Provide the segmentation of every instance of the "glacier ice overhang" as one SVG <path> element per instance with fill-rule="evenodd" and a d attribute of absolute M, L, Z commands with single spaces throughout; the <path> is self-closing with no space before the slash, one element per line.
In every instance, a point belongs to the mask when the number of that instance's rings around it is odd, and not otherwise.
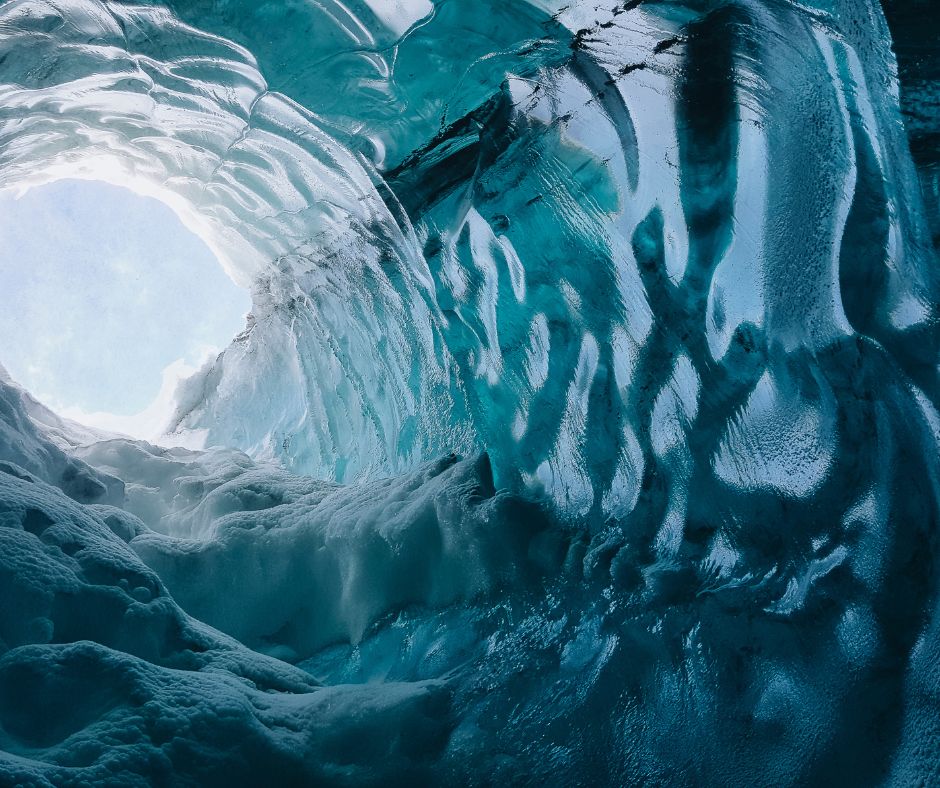
<path fill-rule="evenodd" d="M 0 744 L 24 774 L 63 776 L 85 754 L 97 776 L 125 757 L 84 745 L 109 724 L 139 732 L 127 762 L 229 779 L 249 751 L 292 781 L 378 781 L 391 775 L 580 781 L 715 784 L 908 781 L 936 777 L 938 444 L 937 268 L 924 167 L 915 169 L 899 111 L 897 70 L 883 13 L 873 0 L 628 2 L 607 10 L 589 3 L 461 2 L 324 2 L 145 3 L 15 0 L 0 7 L 0 189 L 98 173 L 167 201 L 202 236 L 253 295 L 253 322 L 219 358 L 179 391 L 174 435 L 199 437 L 210 451 L 161 450 L 141 443 L 86 441 L 4 380 L 0 457 L 11 570 L 0 578 L 29 602 L 7 624 L 0 679 Z M 75 695 L 85 666 L 105 671 L 117 689 L 80 707 L 105 712 L 45 730 L 10 687 L 33 687 L 56 710 L 44 674 Z M 186 669 L 186 687 L 204 695 L 185 720 L 222 715 L 233 727 L 206 726 L 205 764 L 186 760 L 191 737 L 161 744 L 162 722 L 181 708 L 169 671 Z M 247 730 L 251 745 L 227 762 L 221 744 Z M 306 673 L 353 685 L 319 695 Z"/>
<path fill-rule="evenodd" d="M 744 347 L 751 385 L 776 358 L 815 353 L 858 334 L 905 350 L 909 371 L 930 377 L 932 341 L 903 342 L 903 337 L 928 337 L 936 305 L 931 241 L 893 95 L 882 95 L 895 76 L 884 22 L 877 7 L 844 2 L 817 13 L 745 2 L 709 7 L 640 4 L 593 18 L 583 7 L 540 9 L 527 3 L 411 5 L 395 23 L 365 2 L 342 14 L 295 4 L 171 5 L 16 0 L 3 8 L 2 187 L 15 187 L 93 170 L 165 200 L 213 246 L 234 278 L 253 290 L 255 322 L 214 367 L 183 391 L 174 429 L 198 431 L 210 445 L 234 445 L 338 481 L 403 470 L 443 452 L 488 449 L 501 482 L 541 487 L 575 514 L 630 505 L 655 451 L 643 422 L 681 388 L 715 388 L 710 369 L 729 372 Z M 593 433 L 604 436 L 604 453 L 586 449 Z M 664 362 L 662 351 L 676 359 L 672 385 Z M 676 424 L 709 418 L 686 410 Z M 681 325 L 675 337 L 661 338 L 666 325 Z M 646 273 L 661 263 L 663 279 Z M 458 30 L 466 45 L 450 46 Z"/>

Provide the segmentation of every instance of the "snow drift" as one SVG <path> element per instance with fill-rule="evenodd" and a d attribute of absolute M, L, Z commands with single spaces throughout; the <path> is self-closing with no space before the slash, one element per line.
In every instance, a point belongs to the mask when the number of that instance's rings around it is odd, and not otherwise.
<path fill-rule="evenodd" d="M 5 377 L 0 382 L 0 584 L 0 769 L 6 781 L 56 784 L 471 783 L 719 785 L 931 782 L 939 777 L 936 575 L 938 509 L 937 273 L 929 163 L 915 167 L 900 118 L 897 70 L 886 20 L 873 0 L 630 2 L 606 9 L 579 2 L 227 3 L 12 0 L 0 6 L 0 187 L 21 189 L 57 178 L 102 176 L 165 200 L 213 247 L 229 274 L 253 293 L 248 328 L 180 390 L 164 447 L 90 433 L 55 417 Z"/>

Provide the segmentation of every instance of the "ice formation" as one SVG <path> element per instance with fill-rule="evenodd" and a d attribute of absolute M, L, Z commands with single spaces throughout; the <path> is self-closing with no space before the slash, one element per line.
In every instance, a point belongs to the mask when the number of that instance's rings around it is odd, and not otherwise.
<path fill-rule="evenodd" d="M 8 0 L 0 4 L 0 189 L 24 189 L 63 178 L 104 178 L 165 201 L 210 245 L 231 277 L 253 293 L 248 328 L 177 392 L 177 407 L 161 446 L 97 432 L 56 416 L 3 373 L 0 380 L 0 783 L 29 785 L 490 784 L 590 785 L 931 784 L 940 780 L 940 598 L 936 592 L 940 427 L 938 377 L 937 182 L 937 11 L 872 0 L 633 0 L 608 7 L 577 0 L 121 1 Z"/>

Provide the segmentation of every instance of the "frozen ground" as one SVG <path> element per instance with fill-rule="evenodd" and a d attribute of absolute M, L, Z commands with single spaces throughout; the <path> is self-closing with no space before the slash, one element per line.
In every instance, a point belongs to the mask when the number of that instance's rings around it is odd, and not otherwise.
<path fill-rule="evenodd" d="M 245 331 L 177 391 L 173 418 L 157 446 L 64 421 L 2 374 L 0 379 L 0 782 L 32 785 L 433 784 L 664 785 L 931 784 L 940 780 L 940 627 L 936 566 L 940 483 L 935 162 L 922 148 L 936 122 L 928 61 L 904 54 L 901 83 L 886 19 L 874 0 L 571 3 L 447 0 L 440 2 L 145 2 L 14 0 L 0 5 L 0 187 L 21 190 L 65 177 L 102 178 L 164 200 L 196 229 L 254 305 Z M 896 40 L 913 23 L 888 2 Z"/>

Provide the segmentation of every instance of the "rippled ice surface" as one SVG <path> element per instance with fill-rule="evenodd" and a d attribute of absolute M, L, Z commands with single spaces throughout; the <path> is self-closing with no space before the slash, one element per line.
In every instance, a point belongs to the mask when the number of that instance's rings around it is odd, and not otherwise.
<path fill-rule="evenodd" d="M 23 189 L 63 178 L 107 178 L 163 200 L 187 217 L 254 301 L 246 330 L 181 389 L 163 446 L 102 434 L 59 418 L 2 373 L 0 395 L 0 782 L 26 785 L 491 784 L 610 785 L 931 784 L 940 780 L 940 622 L 937 607 L 938 450 L 937 95 L 936 11 L 867 0 L 569 3 L 481 0 L 148 2 L 10 0 L 0 5 L 0 188 Z"/>

